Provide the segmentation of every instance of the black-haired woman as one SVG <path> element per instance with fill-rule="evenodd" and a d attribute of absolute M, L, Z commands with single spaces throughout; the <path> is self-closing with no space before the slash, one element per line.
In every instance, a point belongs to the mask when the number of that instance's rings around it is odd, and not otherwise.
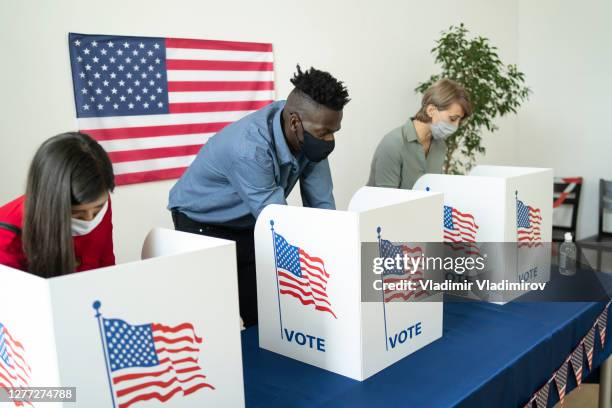
<path fill-rule="evenodd" d="M 115 264 L 112 237 L 112 213 L 109 193 L 114 189 L 114 175 L 108 155 L 96 141 L 82 133 L 71 132 L 54 136 L 43 143 L 35 154 L 28 172 L 26 194 L 0 207 L 0 264 L 23 270 L 45 278 L 108 266 Z"/>

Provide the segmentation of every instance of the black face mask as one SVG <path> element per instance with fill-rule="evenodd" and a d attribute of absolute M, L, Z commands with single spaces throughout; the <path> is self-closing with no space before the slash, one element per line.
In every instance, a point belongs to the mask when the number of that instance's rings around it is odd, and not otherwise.
<path fill-rule="evenodd" d="M 327 141 L 314 137 L 312 134 L 305 130 L 302 123 L 303 135 L 303 140 L 304 141 L 300 142 L 302 151 L 303 151 L 307 159 L 312 162 L 319 162 L 327 158 L 332 151 L 334 150 L 335 146 L 335 140 Z M 300 121 L 301 124 L 301 118 Z"/>

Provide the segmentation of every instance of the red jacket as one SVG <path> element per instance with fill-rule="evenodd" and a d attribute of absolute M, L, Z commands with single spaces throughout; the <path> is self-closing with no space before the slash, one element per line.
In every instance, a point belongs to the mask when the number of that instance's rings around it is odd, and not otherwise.
<path fill-rule="evenodd" d="M 77 262 L 77 272 L 108 266 L 115 265 L 112 236 L 112 215 L 110 197 L 108 209 L 99 225 L 89 234 L 73 237 L 75 255 Z M 0 208 L 0 263 L 24 271 L 28 270 L 27 260 L 22 246 L 21 233 L 23 222 L 25 196 L 21 196 Z"/>

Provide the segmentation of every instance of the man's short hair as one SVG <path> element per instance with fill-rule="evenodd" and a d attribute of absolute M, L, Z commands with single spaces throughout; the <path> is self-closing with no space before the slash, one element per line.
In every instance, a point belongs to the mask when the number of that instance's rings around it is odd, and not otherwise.
<path fill-rule="evenodd" d="M 346 104 L 350 101 L 347 89 L 341 81 L 339 81 L 327 72 L 318 70 L 312 67 L 306 71 L 302 71 L 298 63 L 296 72 L 290 82 L 295 86 L 295 88 L 317 103 L 335 111 L 341 111 Z"/>

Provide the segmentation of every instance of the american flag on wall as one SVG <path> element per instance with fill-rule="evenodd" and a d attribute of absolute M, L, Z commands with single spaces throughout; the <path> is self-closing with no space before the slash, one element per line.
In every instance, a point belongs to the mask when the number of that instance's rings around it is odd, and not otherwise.
<path fill-rule="evenodd" d="M 156 323 L 137 325 L 131 325 L 120 319 L 110 319 L 102 318 L 103 340 L 108 360 L 108 368 L 117 408 L 126 408 L 143 401 L 157 400 L 163 403 L 178 395 L 186 396 L 203 389 L 216 389 L 207 382 L 199 361 L 199 355 L 202 338 L 197 336 L 192 323 L 185 323 L 174 326 L 168 326 Z"/>
<path fill-rule="evenodd" d="M 78 128 L 98 141 L 109 154 L 119 185 L 180 177 L 209 138 L 227 125 L 274 101 L 274 78 L 272 44 L 188 39 L 75 34 L 69 33 L 69 46 Z"/>
<path fill-rule="evenodd" d="M 479 249 L 476 243 L 476 238 L 479 227 L 476 223 L 473 215 L 467 212 L 462 212 L 451 206 L 444 205 L 444 216 L 443 220 L 444 228 L 444 242 L 449 243 L 449 247 L 454 250 L 461 251 L 470 255 L 480 255 Z"/>
<path fill-rule="evenodd" d="M 30 386 L 31 369 L 26 359 L 25 350 L 21 342 L 14 338 L 7 328 L 0 322 L 0 388 L 26 387 Z M 15 401 L 14 404 L 16 406 L 33 405 L 29 402 L 25 402 Z"/>
<path fill-rule="evenodd" d="M 518 191 L 516 195 L 517 223 L 517 240 L 519 244 L 519 247 L 526 246 L 537 246 L 541 245 L 541 226 L 542 218 L 540 209 L 525 204 L 520 200 L 518 198 Z"/>
<path fill-rule="evenodd" d="M 397 268 L 397 264 L 391 269 L 385 269 L 382 275 L 382 279 L 384 283 L 397 283 L 403 280 L 413 282 L 414 290 L 384 289 L 384 302 L 389 302 L 397 299 L 405 301 L 413 300 L 428 295 L 428 292 L 422 288 L 421 283 L 423 280 L 423 269 L 420 263 L 418 267 L 415 271 L 409 268 Z M 395 259 L 398 254 L 402 259 L 405 253 L 408 257 L 419 258 L 424 254 L 420 246 L 412 247 L 404 244 L 396 245 L 388 240 L 380 239 L 380 257 L 384 259 L 389 258 Z"/>
<path fill-rule="evenodd" d="M 274 246 L 277 275 L 280 293 L 294 297 L 304 306 L 313 305 L 316 310 L 331 314 L 335 319 L 337 317 L 332 309 L 331 303 L 327 294 L 327 284 L 330 276 L 325 267 L 324 260 L 309 254 L 303 249 L 288 243 L 286 239 L 278 233 L 274 232 Z"/>

